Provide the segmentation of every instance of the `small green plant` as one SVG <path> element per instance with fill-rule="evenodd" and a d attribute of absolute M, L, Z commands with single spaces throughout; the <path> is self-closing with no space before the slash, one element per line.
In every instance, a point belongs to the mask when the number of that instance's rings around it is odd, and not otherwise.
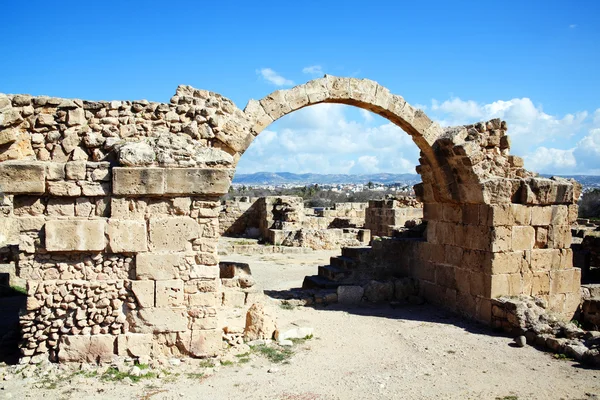
<path fill-rule="evenodd" d="M 290 340 L 296 345 L 305 343 L 308 339 L 309 340 L 313 339 L 313 335 L 311 334 L 309 335 L 308 335 L 303 338 L 291 338 Z"/>
<path fill-rule="evenodd" d="M 132 382 L 136 383 L 143 379 L 154 378 L 156 377 L 156 373 L 150 372 L 145 373 L 138 376 L 132 375 L 128 372 L 120 372 L 117 368 L 111 367 L 101 376 L 101 380 L 108 381 L 121 381 L 127 378 L 129 378 Z"/>
<path fill-rule="evenodd" d="M 22 295 L 27 295 L 27 289 L 19 286 L 14 285 L 16 286 L 11 286 L 11 288 L 13 291 L 18 293 Z"/>
<path fill-rule="evenodd" d="M 250 360 L 250 352 L 244 352 L 246 353 L 238 354 L 236 356 L 238 359 L 238 363 L 243 364 L 248 363 Z"/>
<path fill-rule="evenodd" d="M 200 367 L 203 368 L 214 368 L 215 366 L 214 362 L 211 360 L 202 360 L 199 364 Z"/>
<path fill-rule="evenodd" d="M 204 373 L 186 373 L 187 378 L 192 379 L 202 379 L 204 377 Z"/>
<path fill-rule="evenodd" d="M 286 301 L 282 301 L 281 303 L 280 301 L 280 308 L 286 310 L 294 310 L 295 308 L 296 307 L 292 304 Z"/>
<path fill-rule="evenodd" d="M 577 320 L 574 319 L 570 321 L 572 324 L 576 326 L 576 327 L 581 329 L 582 328 L 582 324 Z"/>
<path fill-rule="evenodd" d="M 554 354 L 553 357 L 558 360 L 572 361 L 572 358 L 571 358 L 566 355 L 562 353 L 556 353 L 558 354 Z"/>
<path fill-rule="evenodd" d="M 234 365 L 234 362 L 232 361 L 226 360 L 222 360 L 221 363 L 222 366 L 230 366 Z"/>
<path fill-rule="evenodd" d="M 294 352 L 291 349 L 283 348 L 270 347 L 265 345 L 260 345 L 258 346 L 252 346 L 251 349 L 261 355 L 265 357 L 272 362 L 277 363 L 285 362 L 286 361 L 293 356 Z"/>
<path fill-rule="evenodd" d="M 496 399 L 494 400 L 518 400 L 518 397 L 514 395 L 510 395 L 508 396 L 500 397 L 496 397 Z"/>

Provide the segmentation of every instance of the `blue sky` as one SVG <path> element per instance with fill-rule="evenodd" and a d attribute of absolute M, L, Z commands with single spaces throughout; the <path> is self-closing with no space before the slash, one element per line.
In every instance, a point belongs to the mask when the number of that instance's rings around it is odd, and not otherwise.
<path fill-rule="evenodd" d="M 242 108 L 250 98 L 261 98 L 274 90 L 304 82 L 323 73 L 374 79 L 445 125 L 467 123 L 499 116 L 507 120 L 515 154 L 525 156 L 527 168 L 548 173 L 600 173 L 600 26 L 600 2 L 596 1 L 418 1 L 385 1 L 375 2 L 341 1 L 270 2 L 198 1 L 8 2 L 2 6 L 0 92 L 40 94 L 96 100 L 139 99 L 168 102 L 179 83 L 220 92 Z M 418 153 L 408 136 L 378 117 L 348 107 L 324 105 L 311 107 L 285 117 L 268 127 L 243 157 L 238 172 L 273 170 L 299 172 L 413 172 Z"/>

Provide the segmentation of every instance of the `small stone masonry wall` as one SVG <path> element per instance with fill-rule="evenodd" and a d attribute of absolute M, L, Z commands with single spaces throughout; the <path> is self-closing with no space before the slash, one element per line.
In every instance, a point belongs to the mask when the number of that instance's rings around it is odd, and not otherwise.
<path fill-rule="evenodd" d="M 382 200 L 375 200 L 369 201 L 365 219 L 365 228 L 370 230 L 372 236 L 393 236 L 394 229 L 403 228 L 410 221 L 420 222 L 423 217 L 423 211 L 422 204 L 417 201 L 413 198 L 406 198 L 402 199 Z"/>
<path fill-rule="evenodd" d="M 23 342 L 22 350 L 25 357 L 49 356 L 54 361 L 103 361 L 112 359 L 113 353 L 132 356 L 213 355 L 221 351 L 221 334 L 217 322 L 217 306 L 221 297 L 217 251 L 219 199 L 228 190 L 233 172 L 233 157 L 217 145 L 215 120 L 226 113 L 230 104 L 219 96 L 203 91 L 192 91 L 188 96 L 174 97 L 172 104 L 140 102 L 87 102 L 27 96 L 0 96 L 0 187 L 10 200 L 11 206 L 3 225 L 19 243 L 18 275 L 29 283 L 27 310 L 22 316 Z"/>
<path fill-rule="evenodd" d="M 24 358 L 32 359 L 107 361 L 115 354 L 133 356 L 183 355 L 201 357 L 219 353 L 222 337 L 217 316 L 217 299 L 222 298 L 217 253 L 219 198 L 228 191 L 237 161 L 259 133 L 272 122 L 300 108 L 320 103 L 344 103 L 377 113 L 405 130 L 422 152 L 418 169 L 424 183 L 415 187 L 427 222 L 427 239 L 412 241 L 398 257 L 405 261 L 411 274 L 420 278 L 422 291 L 429 300 L 488 323 L 491 319 L 491 299 L 499 295 L 536 294 L 547 298 L 550 308 L 568 317 L 579 303 L 579 270 L 572 268 L 569 226 L 575 219 L 580 186 L 572 181 L 539 178 L 524 169 L 522 159 L 510 155 L 506 124 L 498 119 L 470 126 L 443 129 L 420 111 L 372 80 L 325 76 L 287 90 L 277 91 L 258 101 L 251 100 L 243 111 L 222 95 L 181 85 L 169 104 L 129 101 L 98 102 L 0 94 L 0 189 L 8 198 L 3 200 L 0 238 L 18 238 L 17 273 L 28 282 L 28 307 L 21 317 Z"/>

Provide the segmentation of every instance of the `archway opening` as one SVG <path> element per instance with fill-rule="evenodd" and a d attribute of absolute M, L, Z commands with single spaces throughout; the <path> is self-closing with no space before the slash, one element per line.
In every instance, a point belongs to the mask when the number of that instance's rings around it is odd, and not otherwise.
<path fill-rule="evenodd" d="M 336 102 L 311 105 L 283 116 L 266 127 L 256 138 L 239 160 L 230 193 L 223 198 L 220 216 L 220 251 L 223 265 L 235 262 L 248 265 L 257 283 L 267 294 L 284 300 L 299 297 L 289 292 L 299 288 L 324 290 L 315 298 L 304 297 L 304 301 L 326 301 L 327 296 L 335 293 L 336 286 L 354 281 L 369 268 L 354 256 L 364 257 L 369 250 L 373 236 L 400 237 L 423 237 L 424 230 L 422 206 L 416 199 L 413 186 L 422 180 L 415 170 L 421 153 L 411 137 L 394 123 L 368 109 Z M 350 268 L 360 269 L 359 273 L 351 273 Z"/>

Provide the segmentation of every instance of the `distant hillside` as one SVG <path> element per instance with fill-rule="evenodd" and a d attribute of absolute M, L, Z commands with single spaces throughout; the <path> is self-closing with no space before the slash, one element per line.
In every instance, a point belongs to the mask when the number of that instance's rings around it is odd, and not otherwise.
<path fill-rule="evenodd" d="M 386 184 L 399 183 L 410 185 L 418 183 L 422 180 L 418 174 L 396 174 L 384 173 L 355 175 L 345 174 L 315 174 L 311 173 L 303 174 L 297 174 L 286 172 L 260 172 L 252 174 L 235 174 L 233 181 L 234 184 L 254 185 L 272 185 L 293 184 L 302 185 L 317 184 L 321 185 L 326 184 L 365 184 L 369 182 Z"/>
<path fill-rule="evenodd" d="M 390 173 L 362 174 L 355 175 L 351 174 L 316 174 L 312 173 L 298 174 L 287 172 L 258 172 L 251 174 L 235 174 L 233 181 L 234 184 L 252 185 L 281 185 L 285 184 L 304 185 L 317 184 L 321 185 L 328 184 L 365 184 L 369 182 L 387 184 L 398 183 L 408 185 L 413 185 L 422 181 L 418 174 L 394 174 Z M 600 187 L 600 176 L 584 175 L 561 175 L 561 177 L 575 179 L 585 187 L 591 188 L 596 187 Z M 554 175 L 543 174 L 544 177 L 550 177 Z"/>

